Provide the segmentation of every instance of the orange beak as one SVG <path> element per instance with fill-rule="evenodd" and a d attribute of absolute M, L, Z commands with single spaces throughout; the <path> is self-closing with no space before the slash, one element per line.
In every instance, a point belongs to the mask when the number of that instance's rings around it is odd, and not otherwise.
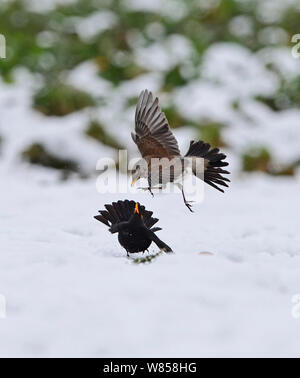
<path fill-rule="evenodd" d="M 136 203 L 134 211 L 134 214 L 137 214 L 135 213 L 140 214 L 139 207 L 138 203 Z"/>

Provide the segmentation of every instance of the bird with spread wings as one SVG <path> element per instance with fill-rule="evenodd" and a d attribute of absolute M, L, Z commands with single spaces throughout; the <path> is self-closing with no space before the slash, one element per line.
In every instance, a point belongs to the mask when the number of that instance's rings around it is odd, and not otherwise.
<path fill-rule="evenodd" d="M 229 164 L 225 161 L 226 155 L 219 152 L 219 148 L 211 148 L 210 144 L 206 143 L 201 140 L 197 142 L 191 141 L 188 152 L 183 157 L 180 153 L 177 141 L 172 132 L 165 114 L 160 110 L 158 97 L 153 100 L 152 92 L 145 90 L 140 94 L 136 108 L 135 117 L 135 133 L 132 133 L 132 139 L 136 144 L 143 158 L 136 165 L 132 172 L 132 186 L 141 178 L 146 178 L 148 181 L 148 187 L 142 189 L 148 189 L 153 196 L 152 189 L 162 189 L 169 183 L 173 183 L 178 186 L 181 191 L 185 205 L 192 212 L 191 203 L 186 200 L 185 194 L 183 188 L 183 180 L 188 174 L 192 174 L 203 180 L 209 185 L 222 192 L 225 192 L 220 186 L 227 187 L 230 180 L 222 175 L 230 173 L 222 168 Z"/>

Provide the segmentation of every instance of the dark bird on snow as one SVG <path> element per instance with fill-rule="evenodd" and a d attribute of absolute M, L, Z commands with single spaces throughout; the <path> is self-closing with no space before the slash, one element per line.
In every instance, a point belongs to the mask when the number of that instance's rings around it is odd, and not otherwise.
<path fill-rule="evenodd" d="M 162 230 L 158 227 L 152 227 L 158 222 L 158 218 L 152 218 L 153 212 L 146 210 L 145 207 L 133 201 L 126 200 L 124 201 L 120 201 L 105 205 L 106 210 L 99 211 L 100 215 L 95 216 L 94 218 L 108 226 L 111 233 L 118 233 L 118 240 L 122 247 L 126 249 L 128 257 L 130 252 L 131 253 L 143 252 L 148 249 L 153 241 L 159 248 L 161 250 L 165 252 L 172 252 L 171 248 L 156 236 L 155 232 Z"/>
<path fill-rule="evenodd" d="M 135 133 L 132 133 L 132 137 L 138 148 L 143 158 L 135 166 L 132 172 L 132 186 L 141 178 L 147 178 L 149 187 L 140 189 L 149 190 L 153 196 L 151 189 L 163 189 L 169 183 L 174 183 L 181 190 L 184 202 L 191 212 L 191 203 L 186 200 L 183 188 L 183 179 L 188 175 L 194 175 L 219 191 L 224 192 L 220 186 L 227 187 L 230 180 L 222 175 L 231 173 L 222 168 L 229 164 L 225 161 L 226 155 L 220 152 L 218 148 L 211 148 L 210 144 L 206 143 L 201 140 L 197 142 L 191 141 L 189 149 L 183 157 L 180 153 L 177 141 L 170 129 L 167 118 L 158 105 L 158 97 L 153 100 L 153 96 L 150 91 L 146 90 L 141 92 L 136 108 L 135 117 Z M 173 167 L 170 170 L 170 161 Z"/>

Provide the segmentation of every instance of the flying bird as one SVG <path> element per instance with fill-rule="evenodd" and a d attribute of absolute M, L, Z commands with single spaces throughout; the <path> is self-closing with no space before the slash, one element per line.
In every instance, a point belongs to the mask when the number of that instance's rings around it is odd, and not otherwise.
<path fill-rule="evenodd" d="M 229 164 L 225 161 L 226 155 L 220 152 L 218 148 L 211 148 L 210 144 L 203 141 L 191 141 L 188 152 L 183 156 L 180 153 L 177 141 L 172 132 L 165 114 L 160 110 L 158 97 L 153 100 L 152 92 L 145 90 L 140 94 L 136 108 L 135 117 L 135 133 L 131 133 L 133 141 L 135 142 L 143 158 L 137 163 L 132 171 L 132 187 L 139 179 L 144 178 L 148 180 L 148 187 L 139 189 L 149 190 L 153 196 L 152 189 L 162 189 L 169 183 L 174 183 L 181 190 L 184 202 L 190 211 L 193 212 L 191 204 L 186 199 L 183 187 L 183 179 L 189 175 L 194 175 L 219 191 L 224 192 L 220 186 L 227 187 L 230 180 L 222 175 L 231 173 L 222 168 Z"/>
<path fill-rule="evenodd" d="M 163 252 L 173 252 L 170 247 L 157 237 L 156 232 L 162 229 L 158 227 L 152 227 L 158 222 L 158 218 L 152 218 L 153 212 L 147 210 L 137 202 L 126 200 L 124 201 L 120 201 L 105 205 L 105 210 L 99 211 L 100 215 L 95 216 L 94 218 L 108 226 L 111 233 L 118 233 L 118 239 L 120 244 L 127 252 L 127 256 L 131 253 L 143 252 L 148 249 L 153 241 Z"/>

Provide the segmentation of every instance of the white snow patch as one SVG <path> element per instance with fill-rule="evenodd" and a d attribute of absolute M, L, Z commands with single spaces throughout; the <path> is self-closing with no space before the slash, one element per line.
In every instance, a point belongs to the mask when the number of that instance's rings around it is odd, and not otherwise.
<path fill-rule="evenodd" d="M 79 19 L 75 26 L 75 27 L 78 34 L 83 41 L 88 41 L 102 32 L 115 26 L 118 20 L 117 16 L 113 12 L 109 11 L 99 11 L 94 13 L 93 13 L 87 17 Z"/>
<path fill-rule="evenodd" d="M 136 50 L 136 60 L 139 65 L 148 69 L 158 71 L 164 71 L 168 70 L 172 68 L 178 64 L 183 63 L 190 57 L 193 51 L 193 48 L 190 41 L 186 38 L 180 35 L 173 34 L 162 41 L 153 43 L 149 46 Z"/>
<path fill-rule="evenodd" d="M 4 357 L 121 357 L 215 357 L 263 357 L 298 356 L 299 347 L 299 320 L 292 318 L 292 296 L 300 291 L 300 239 L 295 216 L 300 212 L 298 197 L 299 181 L 254 176 L 239 182 L 234 177 L 231 187 L 224 196 L 207 187 L 205 201 L 195 207 L 195 214 L 191 215 L 183 205 L 181 195 L 157 195 L 154 200 L 146 194 L 135 194 L 133 198 L 144 204 L 159 217 L 160 237 L 172 246 L 176 254 L 160 256 L 149 265 L 137 265 L 128 259 L 114 236 L 104 226 L 92 218 L 106 203 L 128 197 L 120 194 L 97 195 L 94 181 L 71 181 L 64 184 L 36 181 L 32 170 L 16 175 L 12 172 L 5 172 L 0 166 L 4 199 L 1 209 L 0 291 L 7 301 L 7 318 L 0 321 L 0 354 Z M 201 255 L 200 252 L 212 252 L 212 256 Z M 151 246 L 152 253 L 157 249 Z"/>
<path fill-rule="evenodd" d="M 231 91 L 238 98 L 257 95 L 272 95 L 277 89 L 279 84 L 277 76 L 271 72 L 267 70 L 251 51 L 246 48 L 236 44 L 226 43 L 217 43 L 208 49 L 205 54 L 203 63 L 202 72 L 204 78 L 217 82 Z"/>

